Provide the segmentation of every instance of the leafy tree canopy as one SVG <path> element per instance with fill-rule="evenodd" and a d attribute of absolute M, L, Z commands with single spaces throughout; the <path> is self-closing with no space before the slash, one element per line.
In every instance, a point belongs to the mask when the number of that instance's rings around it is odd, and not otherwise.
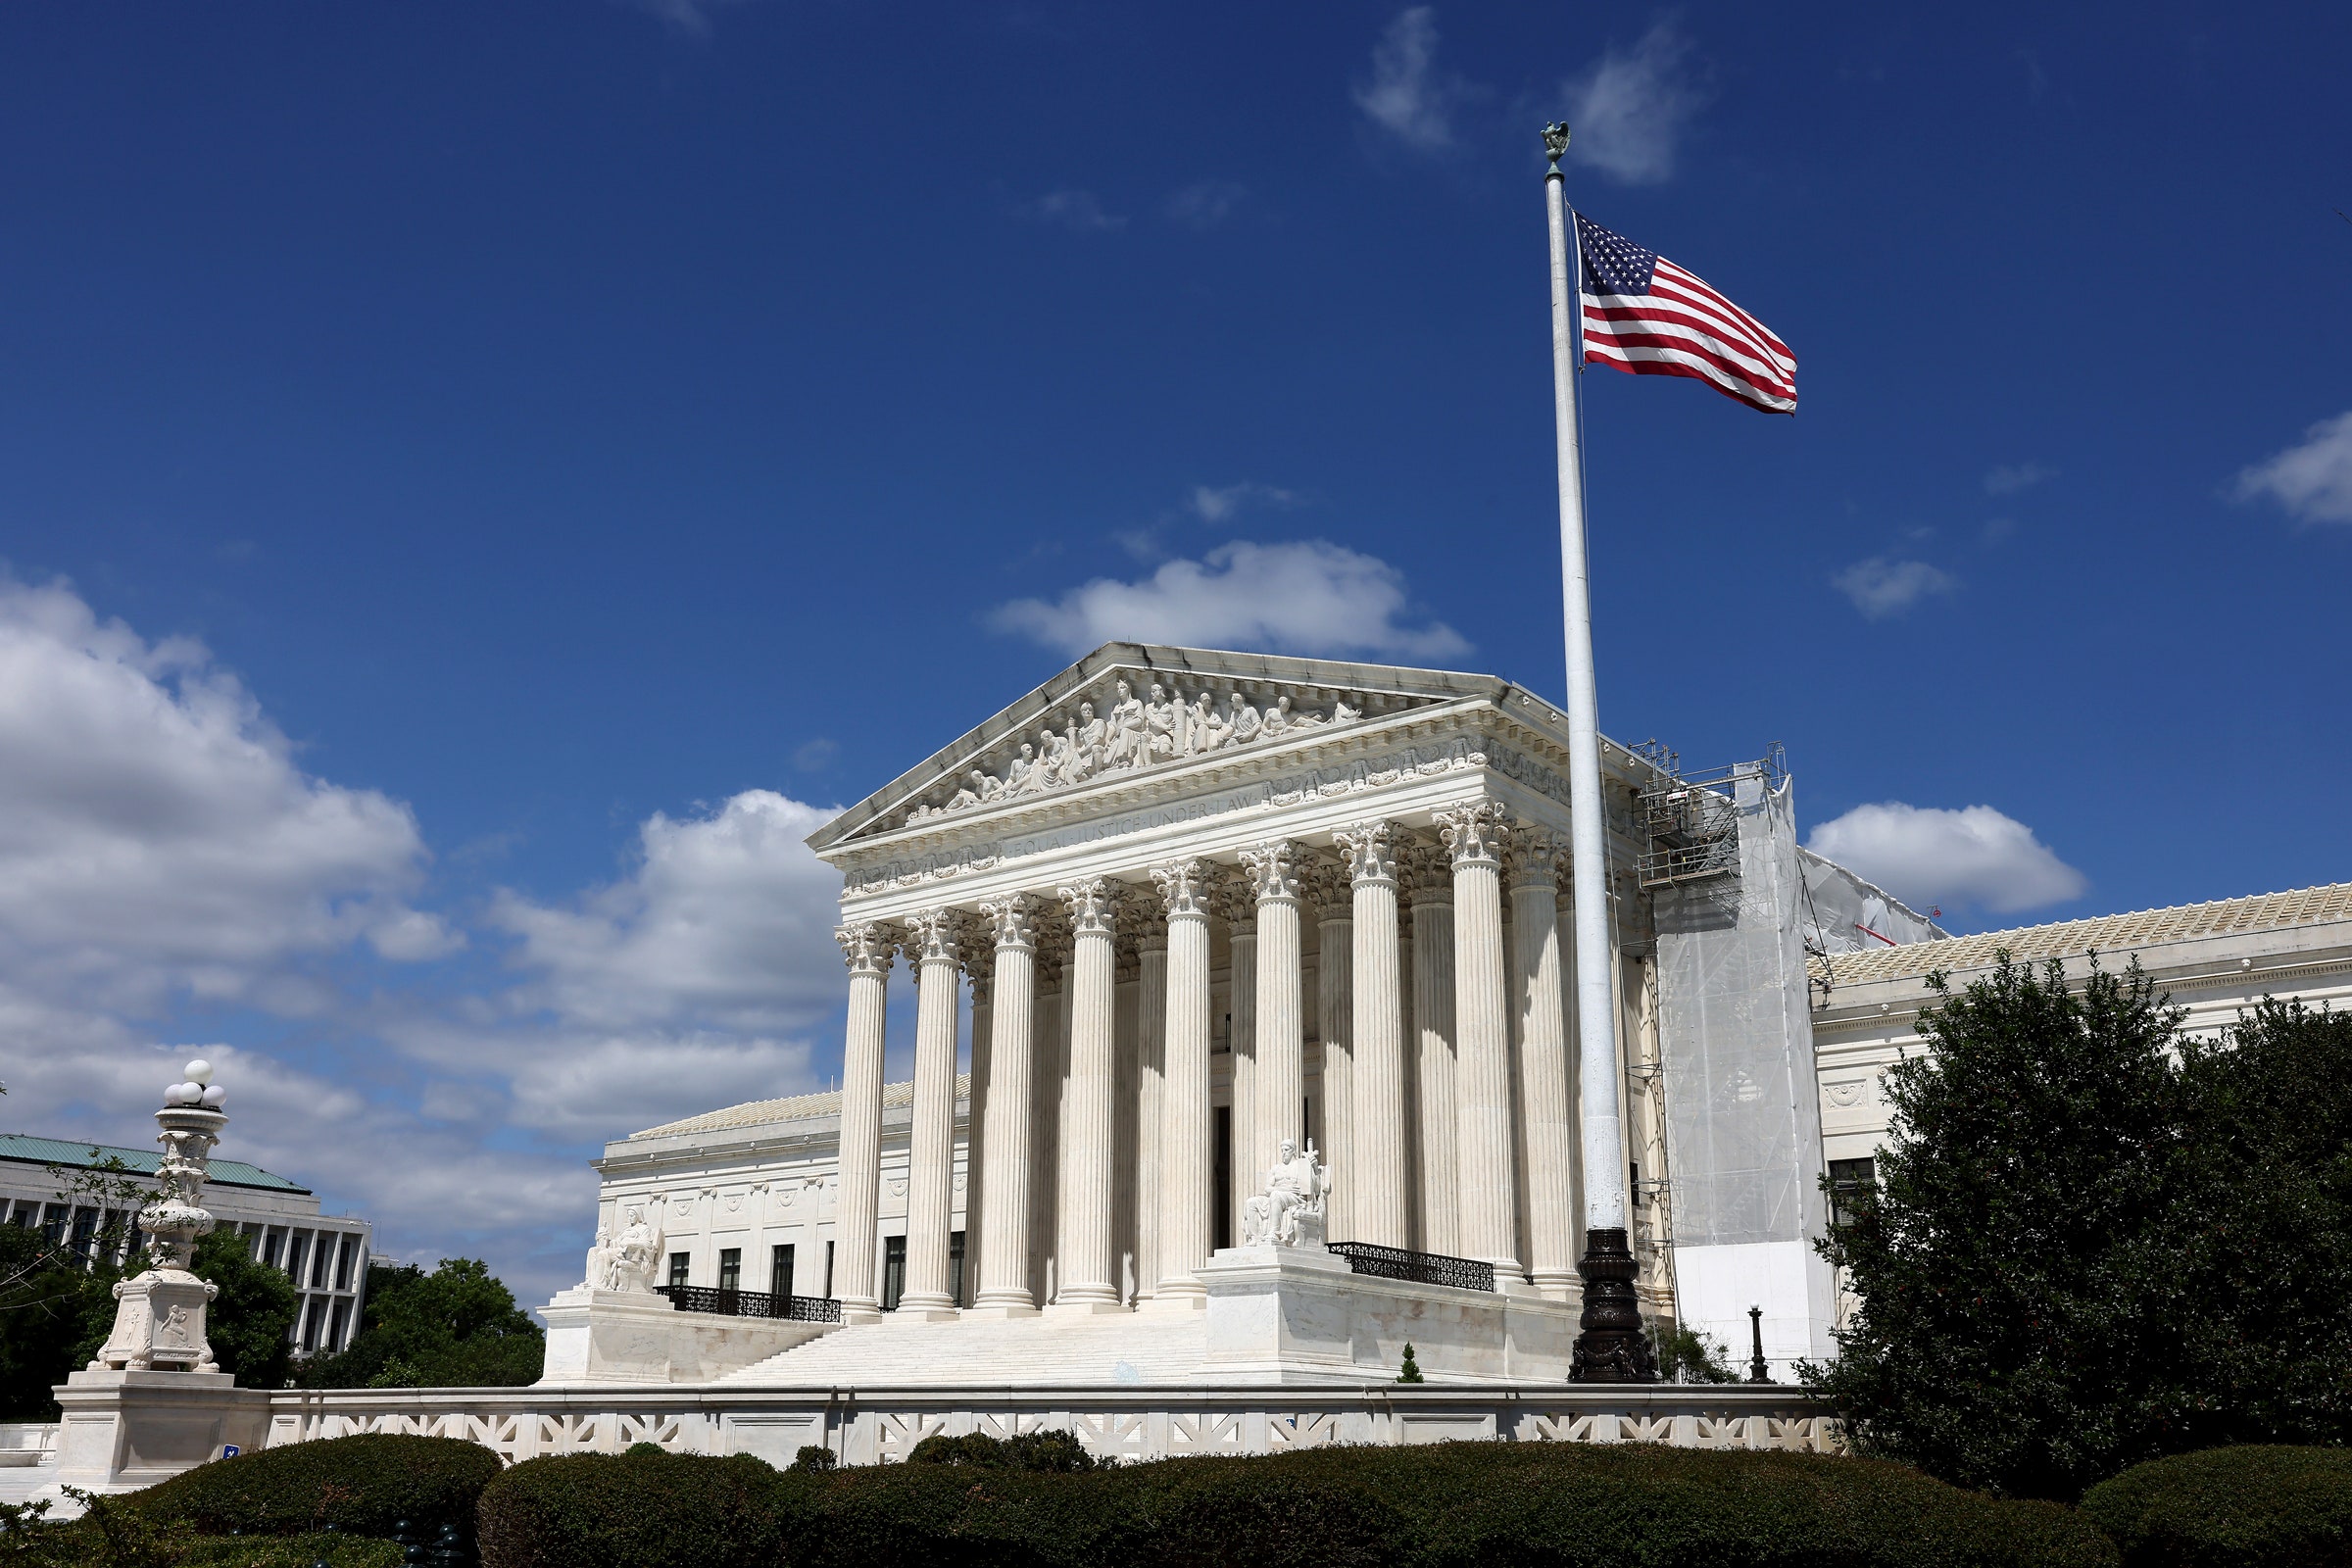
<path fill-rule="evenodd" d="M 2056 962 L 2039 974 L 2003 956 L 1995 972 L 1955 996 L 1933 975 L 1941 1003 L 1920 1016 L 1928 1051 L 1890 1068 L 1885 1085 L 1894 1114 L 1875 1192 L 1846 1197 L 1850 1217 L 1823 1245 L 1860 1298 L 1832 1364 L 1805 1369 L 1808 1387 L 1837 1405 L 1860 1446 L 1969 1487 L 2064 1499 L 2144 1458 L 2232 1442 L 2342 1443 L 2352 1432 L 2352 1017 L 2267 1001 L 2216 1040 L 2181 1035 L 2181 1016 L 2134 965 L 2122 976 L 2098 968 L 2075 991 Z"/>
<path fill-rule="evenodd" d="M 430 1274 L 416 1265 L 370 1264 L 362 1326 L 349 1350 L 304 1363 L 297 1379 L 305 1387 L 475 1387 L 527 1385 L 538 1380 L 544 1361 L 544 1333 L 481 1260 L 444 1258 Z"/>

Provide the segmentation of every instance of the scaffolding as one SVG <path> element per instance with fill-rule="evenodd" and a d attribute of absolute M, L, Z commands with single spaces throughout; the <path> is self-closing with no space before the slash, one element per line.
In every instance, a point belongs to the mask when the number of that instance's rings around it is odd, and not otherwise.
<path fill-rule="evenodd" d="M 1694 775 L 1682 774 L 1676 755 L 1653 741 L 1637 750 L 1664 776 L 1638 797 L 1640 822 L 1647 843 L 1639 869 L 1644 890 L 1740 873 L 1739 786 L 1749 781 L 1758 782 L 1767 793 L 1777 792 L 1786 780 L 1785 753 L 1777 742 L 1761 760 L 1733 764 Z"/>

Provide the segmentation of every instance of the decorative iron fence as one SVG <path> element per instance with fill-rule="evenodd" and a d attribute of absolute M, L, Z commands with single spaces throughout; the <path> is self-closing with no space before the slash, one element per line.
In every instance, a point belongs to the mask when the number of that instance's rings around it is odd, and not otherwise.
<path fill-rule="evenodd" d="M 668 1298 L 674 1309 L 731 1316 L 812 1322 L 841 1322 L 841 1306 L 838 1299 L 748 1291 L 687 1286 L 658 1286 L 655 1293 Z"/>
<path fill-rule="evenodd" d="M 1371 1244 L 1328 1242 L 1326 1250 L 1347 1259 L 1352 1273 L 1494 1293 L 1494 1275 L 1493 1264 L 1457 1257 L 1420 1252 Z"/>

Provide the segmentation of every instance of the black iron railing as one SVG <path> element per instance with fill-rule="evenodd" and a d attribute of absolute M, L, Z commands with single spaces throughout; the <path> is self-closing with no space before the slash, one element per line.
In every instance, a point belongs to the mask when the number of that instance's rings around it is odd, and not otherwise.
<path fill-rule="evenodd" d="M 1490 1292 L 1495 1290 L 1493 1264 L 1457 1257 L 1420 1252 L 1371 1244 L 1335 1242 L 1327 1244 L 1328 1250 L 1347 1259 L 1352 1272 L 1377 1277 Z"/>
<path fill-rule="evenodd" d="M 656 1293 L 668 1298 L 674 1309 L 733 1316 L 813 1322 L 841 1322 L 841 1306 L 838 1299 L 738 1290 L 686 1286 L 656 1286 Z"/>

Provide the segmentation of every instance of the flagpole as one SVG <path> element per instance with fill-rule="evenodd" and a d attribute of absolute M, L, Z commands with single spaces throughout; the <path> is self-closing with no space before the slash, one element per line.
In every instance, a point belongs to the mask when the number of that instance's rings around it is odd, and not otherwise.
<path fill-rule="evenodd" d="M 1633 1287 L 1639 1272 L 1627 1237 L 1627 1167 L 1618 1109 L 1619 1067 L 1609 940 L 1609 886 L 1600 769 L 1585 519 L 1575 335 L 1582 258 L 1570 243 L 1560 160 L 1569 144 L 1568 126 L 1553 122 L 1544 132 L 1549 165 L 1544 183 L 1550 242 L 1553 354 L 1570 766 L 1572 878 L 1580 1059 L 1580 1111 L 1587 1232 L 1579 1266 L 1584 1299 L 1571 1375 L 1576 1382 L 1648 1382 L 1657 1376 Z"/>

